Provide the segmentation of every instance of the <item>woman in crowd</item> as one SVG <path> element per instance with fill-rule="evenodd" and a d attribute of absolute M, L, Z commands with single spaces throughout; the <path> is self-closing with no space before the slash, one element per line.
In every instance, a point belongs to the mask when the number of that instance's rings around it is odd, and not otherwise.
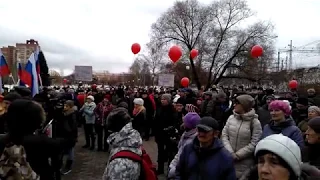
<path fill-rule="evenodd" d="M 320 108 L 316 106 L 310 106 L 308 109 L 308 118 L 305 119 L 301 121 L 298 125 L 299 128 L 302 132 L 305 138 L 305 132 L 307 131 L 308 127 L 308 121 L 313 118 L 316 117 L 320 116 Z"/>
<path fill-rule="evenodd" d="M 316 167 L 306 164 L 302 164 L 301 157 L 301 151 L 299 146 L 291 139 L 281 134 L 275 134 L 267 137 L 263 139 L 257 144 L 254 155 L 257 161 L 257 166 L 245 172 L 239 180 L 258 180 L 256 179 L 265 180 L 302 180 L 319 179 L 320 175 L 320 171 Z"/>
<path fill-rule="evenodd" d="M 269 105 L 269 110 L 271 114 L 271 120 L 263 129 L 263 131 L 261 139 L 273 134 L 280 134 L 280 133 L 290 138 L 296 142 L 299 146 L 301 148 L 305 147 L 304 146 L 304 140 L 302 134 L 300 130 L 295 124 L 295 123 L 291 117 L 290 118 L 291 112 L 291 108 L 289 104 L 281 100 L 273 100 Z"/>
<path fill-rule="evenodd" d="M 197 128 L 196 128 L 199 123 L 201 118 L 200 117 L 197 113 L 193 112 L 188 112 L 183 118 L 183 126 L 185 131 L 184 132 L 182 135 L 178 145 L 178 152 L 175 156 L 173 160 L 171 162 L 169 166 L 169 170 L 168 177 L 169 179 L 175 177 L 175 169 L 177 164 L 179 160 L 180 155 L 185 145 L 191 143 L 193 140 L 197 135 Z"/>
<path fill-rule="evenodd" d="M 144 127 L 146 120 L 146 110 L 144 106 L 144 100 L 141 98 L 135 98 L 133 102 L 134 103 L 134 107 L 132 115 L 133 115 L 132 127 L 138 131 L 143 138 L 143 133 Z"/>
<path fill-rule="evenodd" d="M 233 115 L 229 117 L 223 130 L 221 138 L 223 143 L 225 147 L 232 155 L 234 159 L 235 163 L 236 174 L 239 179 L 242 173 L 252 166 L 254 163 L 254 159 L 252 155 L 254 151 L 255 147 L 259 140 L 262 132 L 260 121 L 258 120 L 258 116 L 253 108 L 254 104 L 254 98 L 249 95 L 240 95 L 235 99 L 235 103 Z"/>
<path fill-rule="evenodd" d="M 308 128 L 305 134 L 306 134 L 306 137 L 307 145 L 304 150 L 303 153 L 303 162 L 306 162 L 320 169 L 320 117 L 316 117 L 309 120 L 308 124 Z"/>

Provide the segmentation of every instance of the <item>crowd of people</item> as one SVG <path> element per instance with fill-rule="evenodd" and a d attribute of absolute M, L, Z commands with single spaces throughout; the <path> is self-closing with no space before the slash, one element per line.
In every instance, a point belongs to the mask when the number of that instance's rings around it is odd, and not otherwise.
<path fill-rule="evenodd" d="M 77 88 L 67 87 L 56 87 L 44 88 L 41 93 L 32 98 L 27 88 L 17 87 L 2 96 L 0 106 L 0 133 L 5 135 L 0 137 L 0 178 L 7 179 L 13 168 L 10 164 L 14 152 L 18 147 L 23 163 L 18 168 L 28 169 L 24 175 L 36 179 L 46 180 L 61 179 L 61 175 L 70 174 L 74 160 L 74 148 L 77 141 L 78 129 L 83 127 L 85 135 L 85 143 L 82 147 L 90 150 L 104 151 L 110 154 L 102 180 L 137 180 L 143 177 L 152 180 L 153 176 L 147 176 L 148 168 L 153 169 L 146 162 L 148 155 L 142 147 L 143 141 L 155 140 L 158 149 L 156 175 L 166 174 L 167 179 L 186 180 L 206 179 L 229 180 L 285 180 L 320 179 L 320 98 L 314 89 L 310 89 L 305 94 L 298 94 L 295 89 L 282 95 L 276 94 L 274 90 L 253 87 L 245 89 L 241 86 L 232 88 L 214 87 L 207 91 L 193 91 L 188 88 L 177 89 L 126 87 L 99 87 L 94 86 L 85 88 L 80 84 Z M 52 124 L 52 139 L 47 136 L 47 127 Z M 134 155 L 142 158 L 137 162 Z M 67 162 L 63 161 L 65 155 Z"/>

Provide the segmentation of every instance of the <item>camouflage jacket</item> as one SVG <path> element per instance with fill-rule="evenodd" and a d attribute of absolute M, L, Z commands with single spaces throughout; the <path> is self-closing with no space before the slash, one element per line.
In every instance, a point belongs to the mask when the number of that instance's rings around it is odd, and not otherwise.
<path fill-rule="evenodd" d="M 124 150 L 128 150 L 140 155 L 142 154 L 141 150 L 142 142 L 140 135 L 137 131 L 132 128 L 132 124 L 131 122 L 126 125 L 118 132 L 112 134 L 108 137 L 107 141 L 111 148 L 110 154 L 110 158 L 118 152 Z M 140 173 L 140 164 L 131 160 L 124 158 L 117 158 L 108 163 L 108 164 L 103 175 L 103 180 L 138 180 Z"/>

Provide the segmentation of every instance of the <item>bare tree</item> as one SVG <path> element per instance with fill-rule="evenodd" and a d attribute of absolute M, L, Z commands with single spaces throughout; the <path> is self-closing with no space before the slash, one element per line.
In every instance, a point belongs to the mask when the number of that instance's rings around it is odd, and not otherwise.
<path fill-rule="evenodd" d="M 231 78 L 231 76 L 226 76 L 228 68 L 231 68 L 233 63 L 241 57 L 243 61 L 243 53 L 249 51 L 253 42 L 262 42 L 267 41 L 274 37 L 273 33 L 273 24 L 266 22 L 258 21 L 249 25 L 244 25 L 254 14 L 248 6 L 245 0 L 224 0 L 214 1 L 209 5 L 202 5 L 196 0 L 188 0 L 181 2 L 176 2 L 173 7 L 160 17 L 157 22 L 152 25 L 152 32 L 153 38 L 162 43 L 173 41 L 180 44 L 189 51 L 194 48 L 198 48 L 200 53 L 199 64 L 208 74 L 206 90 L 214 84 L 218 84 L 223 78 Z M 193 60 L 190 57 L 190 62 L 194 79 L 199 89 L 201 85 Z"/>
<path fill-rule="evenodd" d="M 161 44 L 165 44 L 169 42 L 174 41 L 182 45 L 184 49 L 188 49 L 187 53 L 189 53 L 196 45 L 200 36 L 205 30 L 206 27 L 210 21 L 209 18 L 210 13 L 208 8 L 202 5 L 196 0 L 188 0 L 181 2 L 182 1 L 175 2 L 174 6 L 159 18 L 157 22 L 152 25 L 153 38 Z M 190 64 L 194 75 L 193 77 L 199 89 L 201 86 L 198 75 L 196 71 L 194 61 L 189 57 Z"/>

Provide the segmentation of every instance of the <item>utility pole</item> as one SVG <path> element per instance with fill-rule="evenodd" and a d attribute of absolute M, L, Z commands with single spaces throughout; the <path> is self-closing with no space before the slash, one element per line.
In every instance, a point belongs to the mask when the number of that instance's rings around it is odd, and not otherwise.
<path fill-rule="evenodd" d="M 279 73 L 280 69 L 280 49 L 278 52 L 277 65 L 277 70 Z"/>
<path fill-rule="evenodd" d="M 289 49 L 289 68 L 287 69 L 292 70 L 292 65 L 293 61 L 292 57 L 293 49 L 293 45 L 292 40 L 290 40 Z"/>

